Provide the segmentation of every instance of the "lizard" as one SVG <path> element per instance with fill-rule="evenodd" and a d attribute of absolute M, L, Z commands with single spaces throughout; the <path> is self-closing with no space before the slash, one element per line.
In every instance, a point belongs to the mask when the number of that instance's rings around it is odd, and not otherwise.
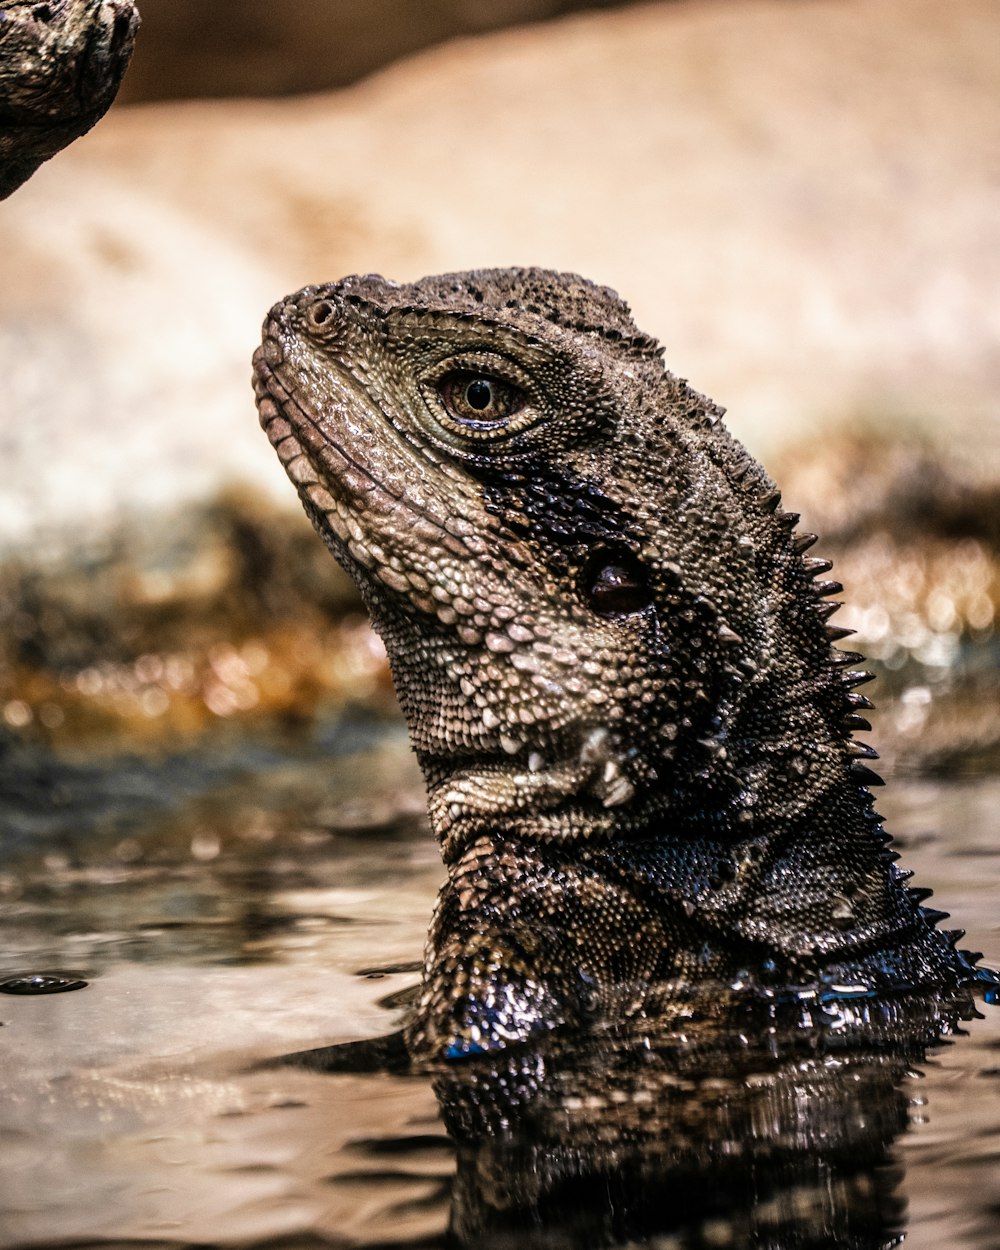
<path fill-rule="evenodd" d="M 964 931 L 938 928 L 947 914 L 925 905 L 930 891 L 910 886 L 872 801 L 874 750 L 853 735 L 869 728 L 861 656 L 835 645 L 853 632 L 829 623 L 842 588 L 765 471 L 723 424 L 724 410 L 665 367 L 663 347 L 639 329 L 617 293 L 575 275 L 521 267 L 447 274 L 405 284 L 370 274 L 303 288 L 270 309 L 253 365 L 259 419 L 317 531 L 358 586 L 382 640 L 427 790 L 430 821 L 448 871 L 430 927 L 420 995 L 405 1032 L 412 1053 L 450 1060 L 499 1051 L 560 1029 L 603 1029 L 608 1021 L 648 1018 L 700 993 L 826 1000 L 962 985 L 976 979 L 978 955 L 957 948 Z"/>
<path fill-rule="evenodd" d="M 112 104 L 130 60 L 140 18 L 131 0 L 0 0 L 0 199 L 6 198 L 32 175 L 43 162 L 91 129 Z"/>

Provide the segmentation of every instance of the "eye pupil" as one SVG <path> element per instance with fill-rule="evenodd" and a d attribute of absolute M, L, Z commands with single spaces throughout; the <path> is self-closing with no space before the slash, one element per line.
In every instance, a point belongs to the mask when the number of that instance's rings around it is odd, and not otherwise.
<path fill-rule="evenodd" d="M 489 407 L 493 400 L 493 388 L 490 382 L 484 379 L 475 379 L 468 384 L 465 393 L 465 398 L 470 407 L 477 411 L 482 411 Z"/>

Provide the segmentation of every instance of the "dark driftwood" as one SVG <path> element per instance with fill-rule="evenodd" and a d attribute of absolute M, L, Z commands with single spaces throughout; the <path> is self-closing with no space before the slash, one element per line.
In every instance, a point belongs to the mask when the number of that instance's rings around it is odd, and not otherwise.
<path fill-rule="evenodd" d="M 7 197 L 34 173 L 40 164 L 89 130 L 112 103 L 132 53 L 140 18 L 131 0 L 49 0 L 48 4 L 19 0 L 0 0 L 0 199 Z"/>

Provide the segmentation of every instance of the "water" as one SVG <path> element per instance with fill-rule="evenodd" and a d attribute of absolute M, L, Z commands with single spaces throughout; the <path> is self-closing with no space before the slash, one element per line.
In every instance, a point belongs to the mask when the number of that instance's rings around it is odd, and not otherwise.
<path fill-rule="evenodd" d="M 888 1046 L 882 1022 L 824 1018 L 779 1044 L 745 1023 L 721 1035 L 711 1021 L 687 1018 L 656 1036 L 615 1037 L 583 1053 L 554 1048 L 492 1071 L 408 1073 L 392 1047 L 370 1049 L 364 1040 L 393 1034 L 405 1009 L 442 870 L 423 823 L 419 782 L 401 729 L 355 721 L 294 744 L 229 743 L 153 765 L 123 759 L 69 764 L 21 756 L 16 775 L 59 782 L 64 801 L 45 806 L 26 787 L 1 789 L 12 851 L 0 874 L 0 979 L 41 974 L 85 980 L 77 991 L 0 997 L 0 1247 L 365 1246 L 888 1246 L 905 1230 L 907 1248 L 990 1250 L 1000 1245 L 1000 1009 L 979 1006 L 984 1018 L 951 1022 L 964 1033 L 923 1055 L 939 1028 L 932 1014 L 909 1013 L 907 1044 Z M 986 776 L 948 783 L 896 777 L 879 802 L 911 866 L 994 964 L 1000 963 L 998 778 Z"/>

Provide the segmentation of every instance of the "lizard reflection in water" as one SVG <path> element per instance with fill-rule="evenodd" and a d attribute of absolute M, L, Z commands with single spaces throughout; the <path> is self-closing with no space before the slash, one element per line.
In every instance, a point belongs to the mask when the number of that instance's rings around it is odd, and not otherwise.
<path fill-rule="evenodd" d="M 851 735 L 867 727 L 859 656 L 832 646 L 848 632 L 829 624 L 838 585 L 761 468 L 723 427 L 721 409 L 664 369 L 658 344 L 638 330 L 616 294 L 577 277 L 531 269 L 451 274 L 401 286 L 372 275 L 302 290 L 272 308 L 254 364 L 260 419 L 317 530 L 359 586 L 387 650 L 448 874 L 431 926 L 422 989 L 405 1031 L 409 1054 L 444 1069 L 438 1088 L 454 1136 L 477 1142 L 475 1176 L 521 1150 L 525 1121 L 548 1161 L 520 1170 L 540 1186 L 603 1176 L 601 1159 L 636 1157 L 635 1183 L 662 1165 L 676 1178 L 686 1118 L 693 1114 L 685 1189 L 708 1154 L 729 1160 L 773 1146 L 795 1172 L 795 1150 L 835 1149 L 851 1167 L 858 1159 L 852 1098 L 831 1123 L 832 1107 L 870 1081 L 894 1094 L 872 1148 L 879 1158 L 903 1120 L 896 1084 L 909 1061 L 968 1008 L 961 989 L 977 980 L 976 962 L 898 867 L 870 797 L 872 749 Z M 820 1013 L 801 1037 L 840 1019 L 838 1046 L 806 1059 L 779 1020 L 804 1009 Z M 710 1100 L 677 1096 L 699 1063 L 700 1080 L 725 1074 L 742 1091 L 713 1126 Z M 761 1071 L 754 1018 L 775 1043 L 770 1093 L 760 1101 L 736 1073 Z M 465 1213 L 476 1209 L 476 1181 L 459 1167 Z M 797 1147 L 792 1104 L 802 1088 L 806 1106 Z M 859 1081 L 850 1086 L 829 1067 L 845 1061 Z M 757 1108 L 776 1116 L 774 1131 L 753 1124 Z"/>
<path fill-rule="evenodd" d="M 902 1080 L 924 1057 L 925 1047 L 971 1009 L 961 995 L 935 995 L 900 1006 L 883 1003 L 806 1009 L 811 1022 L 766 1012 L 702 1013 L 588 1047 L 529 1053 L 519 1048 L 489 1064 L 453 1065 L 435 1083 L 446 1127 L 458 1146 L 450 1225 L 458 1246 L 634 1246 L 640 1238 L 673 1236 L 651 1243 L 661 1247 L 771 1247 L 792 1250 L 883 1250 L 902 1241 L 905 1217 L 902 1170 L 891 1150 L 907 1123 L 909 1097 Z"/>
<path fill-rule="evenodd" d="M 968 990 L 936 991 L 845 1000 L 821 995 L 783 1004 L 750 998 L 681 1004 L 657 1017 L 587 1035 L 553 1032 L 536 1042 L 469 1059 L 412 1064 L 400 1035 L 300 1052 L 277 1061 L 335 1074 L 390 1070 L 431 1075 L 443 1120 L 456 1149 L 447 1245 L 488 1250 L 657 1246 L 662 1248 L 767 1247 L 777 1250 L 886 1250 L 903 1242 L 905 1219 L 904 1170 L 893 1147 L 908 1122 L 912 1080 L 930 1048 L 962 1030 L 959 1023 L 977 1014 Z M 422 1134 L 411 1141 L 403 1130 L 390 1144 L 395 1168 L 407 1172 L 407 1154 L 413 1150 L 415 1172 L 424 1175 L 428 1139 Z M 382 1179 L 386 1143 L 379 1141 L 370 1160 L 370 1182 Z"/>

